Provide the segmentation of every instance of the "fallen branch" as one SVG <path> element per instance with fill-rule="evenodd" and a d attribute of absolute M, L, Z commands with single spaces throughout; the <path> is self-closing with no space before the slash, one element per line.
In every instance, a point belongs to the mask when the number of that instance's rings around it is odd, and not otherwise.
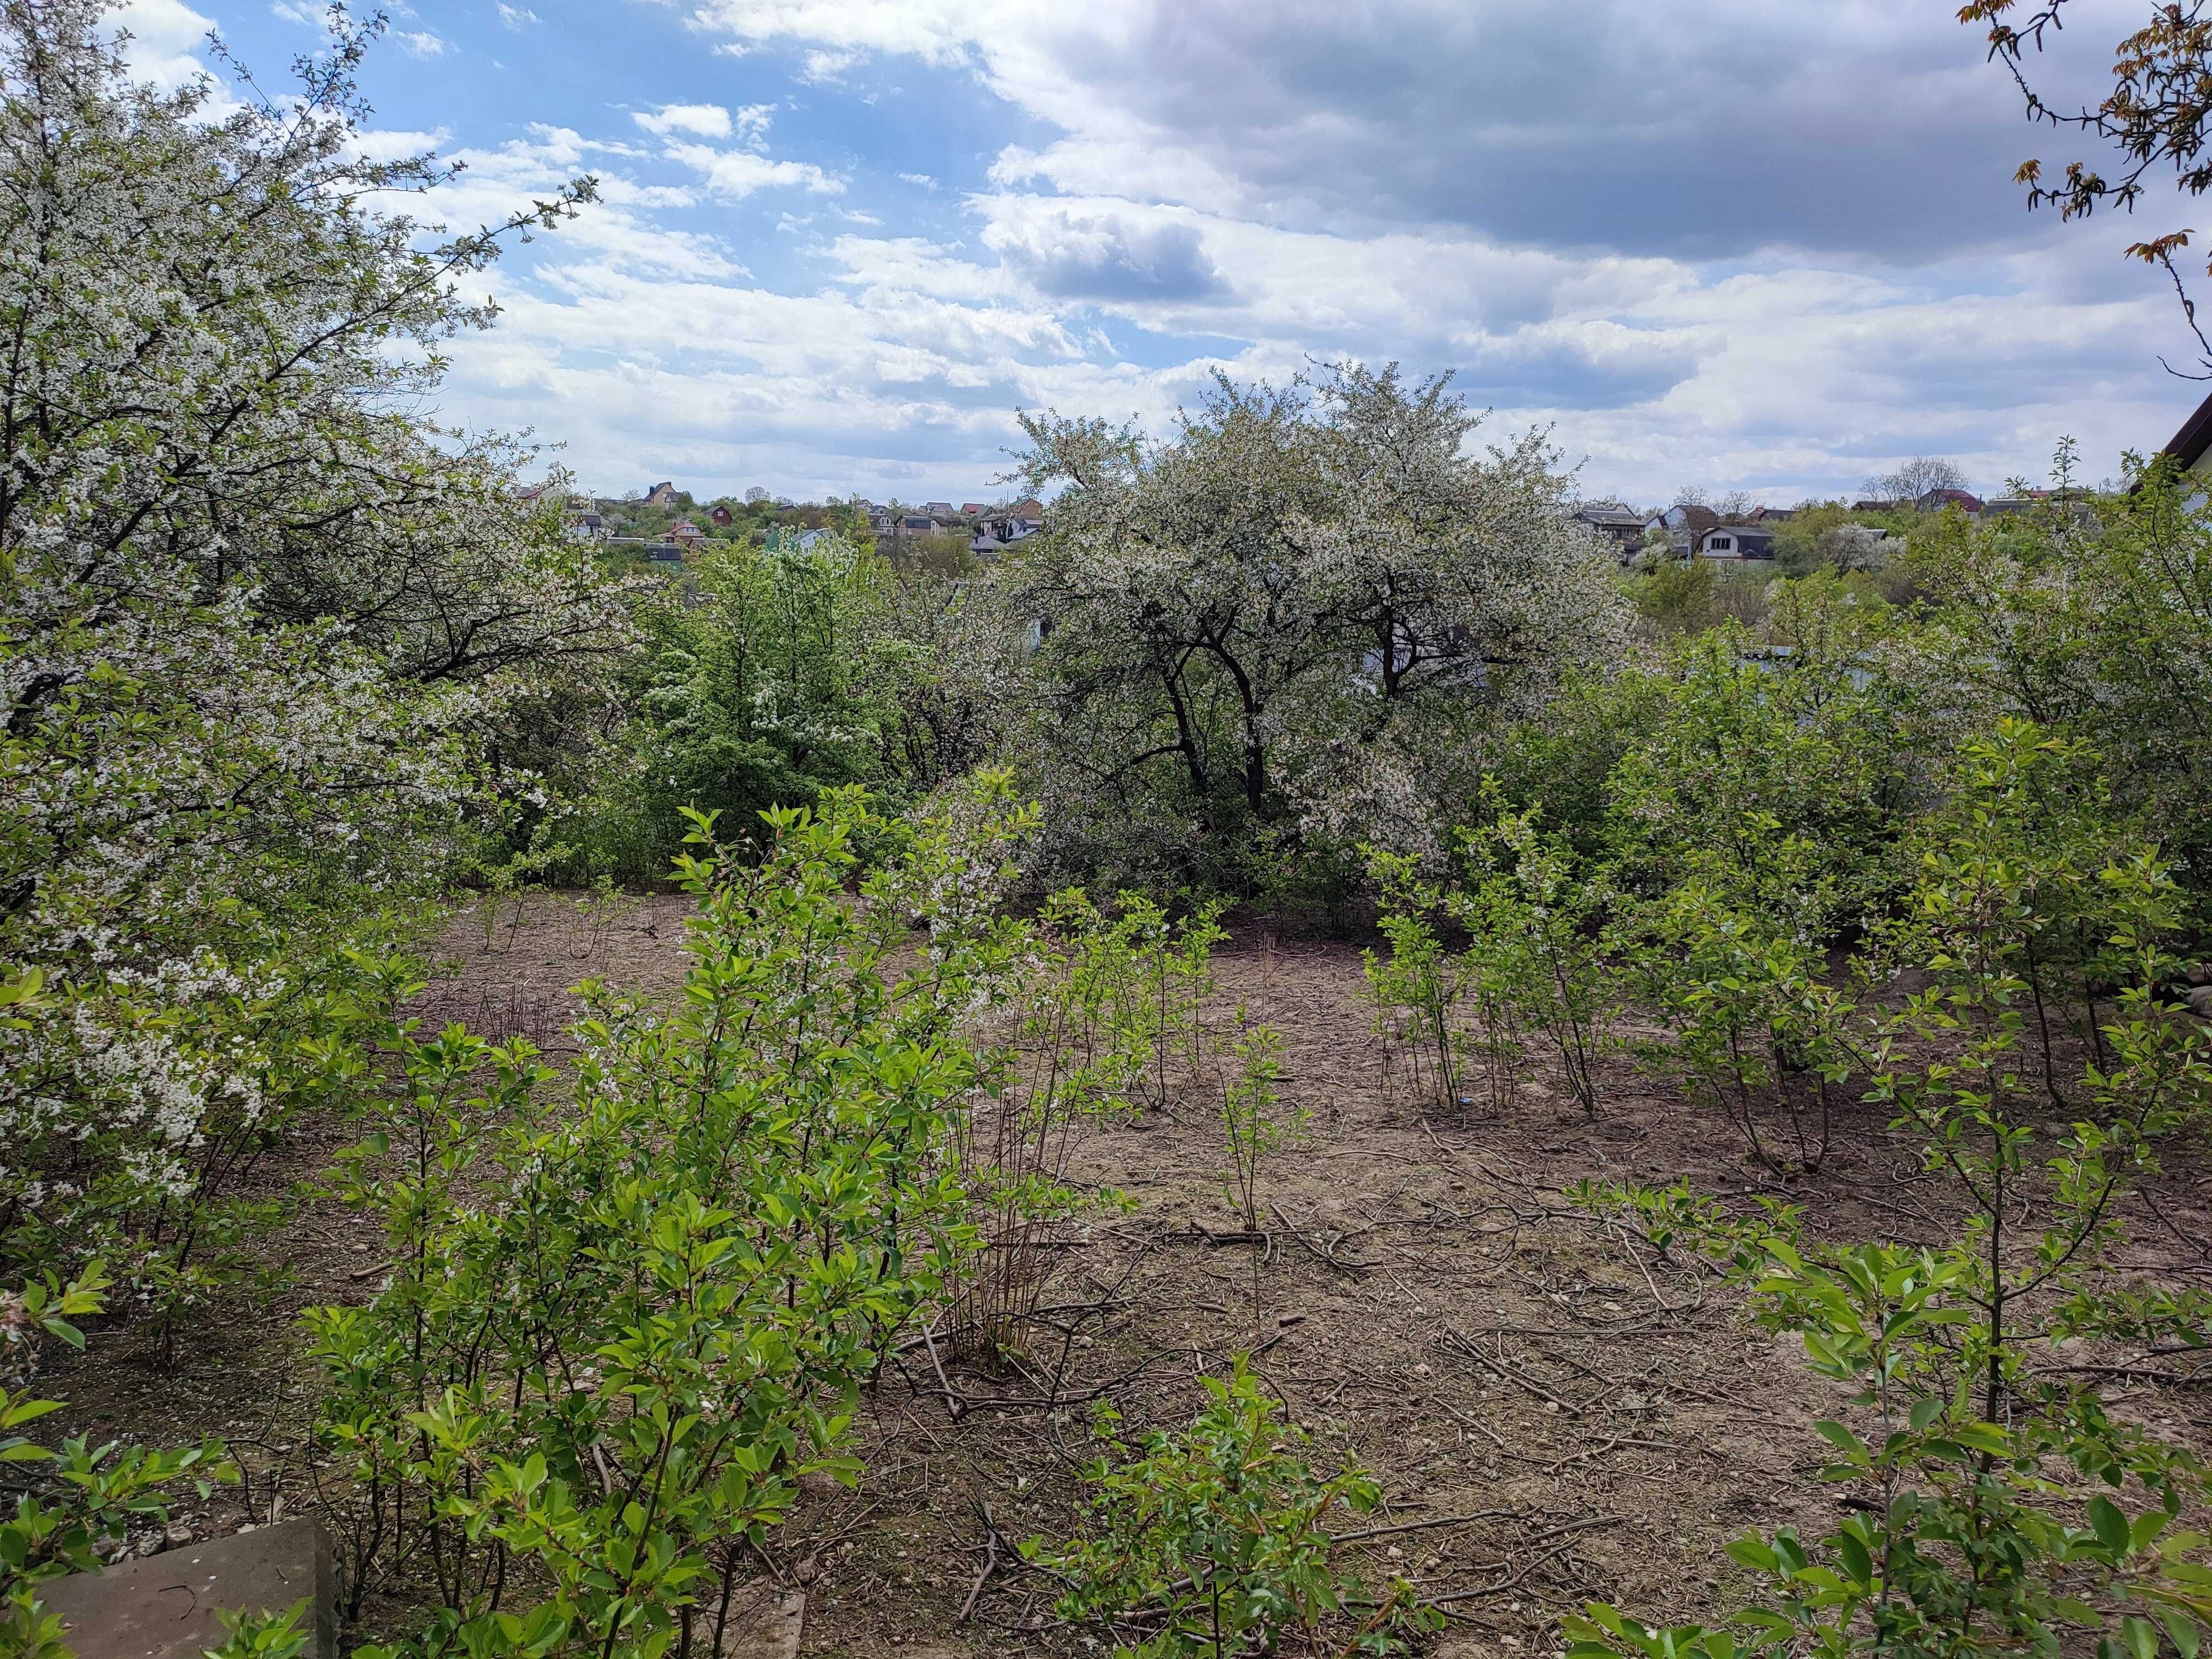
<path fill-rule="evenodd" d="M 1443 1609 L 1447 1604 L 1499 1595 L 1516 1588 L 1537 1569 L 1571 1547 L 1571 1541 L 1565 1541 L 1530 1560 L 1518 1571 L 1488 1585 L 1426 1599 L 1422 1605 Z M 1525 1541 L 1534 1543 L 1621 1522 L 1624 1516 L 1607 1516 L 1572 1523 L 1540 1534 Z"/>
<path fill-rule="evenodd" d="M 999 1531 L 988 1517 L 988 1508 L 979 1504 L 983 1510 L 987 1533 L 984 1560 L 981 1570 L 964 1602 L 956 1623 L 965 1624 L 972 1615 L 978 1599 L 997 1566 L 999 1553 Z"/>
<path fill-rule="evenodd" d="M 1473 1523 L 1487 1519 L 1522 1517 L 1526 1512 L 1511 1510 L 1488 1510 L 1481 1511 L 1358 1529 L 1333 1534 L 1331 1543 L 1340 1544 L 1366 1539 Z"/>
<path fill-rule="evenodd" d="M 1481 1351 L 1478 1346 L 1455 1331 L 1447 1329 L 1440 1333 L 1439 1340 L 1447 1347 L 1475 1359 L 1498 1376 L 1534 1395 L 1555 1406 L 1565 1413 L 1578 1418 L 1585 1414 L 1584 1408 L 1567 1401 L 1499 1360 L 1493 1359 Z"/>

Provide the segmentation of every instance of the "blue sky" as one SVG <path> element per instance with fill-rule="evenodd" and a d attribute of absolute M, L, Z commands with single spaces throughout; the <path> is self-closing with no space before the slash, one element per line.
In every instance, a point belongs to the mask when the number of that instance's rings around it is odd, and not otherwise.
<path fill-rule="evenodd" d="M 1939 0 L 412 0 L 363 74 L 380 148 L 428 147 L 467 166 L 435 213 L 471 227 L 581 172 L 599 176 L 604 204 L 507 260 L 486 281 L 502 321 L 459 345 L 442 413 L 453 422 L 533 431 L 596 490 L 674 478 L 705 496 L 754 484 L 799 497 L 989 498 L 1022 407 L 1136 419 L 1163 431 L 1214 371 L 1279 380 L 1334 356 L 1450 370 L 1499 435 L 1545 425 L 1590 495 L 1659 501 L 1685 483 L 1786 500 L 1843 491 L 1910 453 L 1950 455 L 1983 487 L 2040 472 L 2058 435 L 2077 436 L 2094 473 L 2166 438 L 2203 390 L 2164 374 L 2159 353 L 2186 362 L 2190 345 L 2169 290 L 2117 253 L 2135 235 L 2190 222 L 2155 200 L 2142 219 L 2069 226 L 2027 212 L 2009 176 L 2022 157 L 2075 153 L 2021 123 L 2015 94 Z M 128 0 L 137 58 L 153 74 L 186 73 L 214 26 L 266 84 L 319 37 L 313 0 Z M 2080 0 L 2069 44 L 2088 68 L 2141 9 L 2126 0 Z"/>

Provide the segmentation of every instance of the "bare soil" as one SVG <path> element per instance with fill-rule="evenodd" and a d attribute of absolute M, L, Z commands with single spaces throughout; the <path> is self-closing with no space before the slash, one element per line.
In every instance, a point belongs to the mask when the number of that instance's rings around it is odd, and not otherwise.
<path fill-rule="evenodd" d="M 1838 1390 L 1747 1320 L 1738 1294 L 1567 1204 L 1564 1192 L 1581 1179 L 1686 1180 L 1736 1205 L 1763 1194 L 1803 1205 L 1816 1235 L 1935 1240 L 1942 1226 L 1910 1146 L 1853 1104 L 1820 1172 L 1784 1187 L 1750 1159 L 1737 1133 L 1613 1053 L 1595 1119 L 1572 1103 L 1540 1055 L 1523 1066 L 1510 1110 L 1446 1107 L 1401 1047 L 1375 1034 L 1355 942 L 1279 938 L 1250 924 L 1216 954 L 1223 998 L 1285 1032 L 1285 1097 L 1310 1114 L 1304 1139 L 1261 1169 L 1264 1242 L 1216 1242 L 1242 1224 L 1224 1194 L 1218 1122 L 1200 1101 L 1103 1128 L 1081 1147 L 1078 1174 L 1127 1194 L 1133 1205 L 1066 1248 L 1028 1360 L 1011 1369 L 933 1364 L 918 1349 L 881 1378 L 864 1413 L 860 1490 L 812 1492 L 773 1550 L 778 1571 L 809 1591 L 802 1652 L 845 1656 L 1081 1650 L 1073 1632 L 1048 1631 L 1050 1589 L 989 1541 L 1066 1535 L 1079 1507 L 1091 1399 L 1109 1396 L 1133 1425 L 1186 1420 L 1239 1349 L 1322 1445 L 1356 1455 L 1383 1484 L 1382 1533 L 1359 1543 L 1370 1577 L 1402 1572 L 1450 1610 L 1445 1653 L 1553 1653 L 1559 1613 L 1599 1598 L 1660 1617 L 1715 1611 L 1742 1586 L 1721 1547 L 1747 1528 L 1827 1529 L 1838 1513 L 1815 1478 L 1823 1445 L 1809 1425 L 1839 1409 Z M 245 1454 L 252 1480 L 182 1518 L 203 1534 L 305 1504 L 314 1480 L 299 1452 L 307 1410 L 295 1322 L 303 1306 L 365 1299 L 375 1288 L 374 1227 L 305 1188 L 273 1248 L 288 1277 L 184 1334 L 167 1368 L 127 1322 L 98 1334 L 86 1358 L 46 1378 L 72 1403 L 68 1431 L 168 1440 L 222 1434 Z M 683 899 L 656 896 L 612 908 L 552 897 L 493 920 L 464 915 L 448 935 L 449 969 L 424 995 L 421 1012 L 495 1035 L 520 1030 L 557 1056 L 582 978 L 653 995 L 680 980 Z M 2203 1157 L 2185 1150 L 2131 1220 L 2143 1269 L 2169 1281 L 2203 1282 L 2212 1220 Z M 2118 1376 L 2106 1389 L 2112 1407 L 2212 1448 L 2202 1392 Z M 347 1136 L 338 1123 L 308 1126 L 269 1178 L 305 1182 Z"/>

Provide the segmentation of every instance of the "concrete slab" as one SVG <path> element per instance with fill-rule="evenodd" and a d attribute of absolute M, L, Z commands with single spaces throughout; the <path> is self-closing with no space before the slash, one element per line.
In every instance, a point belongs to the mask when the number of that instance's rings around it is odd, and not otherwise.
<path fill-rule="evenodd" d="M 311 1604 L 302 1626 L 313 1632 L 304 1659 L 337 1659 L 337 1582 L 328 1541 L 316 1523 L 304 1519 L 169 1549 L 158 1555 L 116 1564 L 101 1572 L 75 1575 L 40 1586 L 38 1595 L 48 1612 L 63 1618 L 65 1639 L 81 1659 L 194 1659 L 224 1639 L 216 1608 L 280 1612 L 305 1599 Z"/>
<path fill-rule="evenodd" d="M 780 1590 L 769 1581 L 759 1580 L 736 1592 L 720 1649 L 720 1659 L 796 1659 L 803 1631 L 807 1594 L 800 1589 Z"/>

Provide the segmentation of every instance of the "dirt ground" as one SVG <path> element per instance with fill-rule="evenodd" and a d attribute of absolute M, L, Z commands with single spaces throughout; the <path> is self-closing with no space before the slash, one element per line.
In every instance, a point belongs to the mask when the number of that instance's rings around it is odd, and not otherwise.
<path fill-rule="evenodd" d="M 1813 1231 L 1837 1237 L 1936 1237 L 1912 1150 L 1854 1106 L 1821 1172 L 1783 1189 L 1748 1159 L 1735 1131 L 1642 1076 L 1626 1053 L 1607 1056 L 1601 1113 L 1587 1118 L 1539 1057 L 1525 1066 L 1510 1111 L 1445 1111 L 1364 1006 L 1358 942 L 1278 939 L 1249 925 L 1216 955 L 1223 996 L 1285 1034 L 1284 1096 L 1310 1115 L 1304 1139 L 1261 1169 L 1264 1244 L 1213 1242 L 1239 1224 L 1224 1194 L 1218 1122 L 1195 1106 L 1116 1124 L 1080 1147 L 1077 1174 L 1126 1192 L 1133 1205 L 1067 1248 L 1045 1302 L 1066 1310 L 1019 1375 L 951 1366 L 943 1384 L 919 1352 L 880 1380 L 864 1417 L 860 1490 L 812 1493 L 774 1548 L 780 1571 L 808 1590 L 801 1651 L 826 1656 L 1082 1650 L 1070 1633 L 1032 1634 L 1051 1596 L 988 1542 L 1065 1534 L 1079 1503 L 1091 1397 L 1108 1393 L 1133 1425 L 1185 1420 L 1240 1348 L 1323 1448 L 1349 1450 L 1381 1480 L 1387 1501 L 1362 1549 L 1369 1577 L 1402 1572 L 1450 1611 L 1443 1653 L 1553 1653 L 1559 1614 L 1595 1598 L 1665 1617 L 1716 1610 L 1741 1586 L 1721 1547 L 1745 1528 L 1827 1529 L 1837 1515 L 1813 1475 L 1825 1459 L 1810 1423 L 1838 1409 L 1838 1390 L 1746 1320 L 1737 1294 L 1567 1206 L 1562 1192 L 1581 1178 L 1676 1179 L 1738 1203 L 1763 1192 L 1805 1204 Z M 288 1279 L 186 1334 L 166 1369 L 126 1325 L 46 1379 L 72 1401 L 70 1428 L 155 1437 L 223 1434 L 246 1455 L 248 1487 L 180 1518 L 202 1535 L 300 1505 L 309 1483 L 299 1451 L 307 1413 L 295 1323 L 300 1308 L 374 1292 L 373 1224 L 323 1200 L 301 1197 L 276 1243 Z M 463 915 L 447 937 L 450 963 L 421 1009 L 495 1036 L 521 1030 L 557 1056 L 581 978 L 653 994 L 681 978 L 682 898 L 601 903 L 542 898 L 519 914 Z M 2212 1224 L 2203 1158 L 2185 1152 L 2133 1221 L 2144 1265 L 2171 1281 L 2203 1282 Z M 2106 1399 L 2201 1445 L 2212 1445 L 2202 1393 L 2115 1381 Z M 308 1176 L 345 1138 L 334 1124 L 312 1127 L 286 1157 L 291 1176 Z"/>

